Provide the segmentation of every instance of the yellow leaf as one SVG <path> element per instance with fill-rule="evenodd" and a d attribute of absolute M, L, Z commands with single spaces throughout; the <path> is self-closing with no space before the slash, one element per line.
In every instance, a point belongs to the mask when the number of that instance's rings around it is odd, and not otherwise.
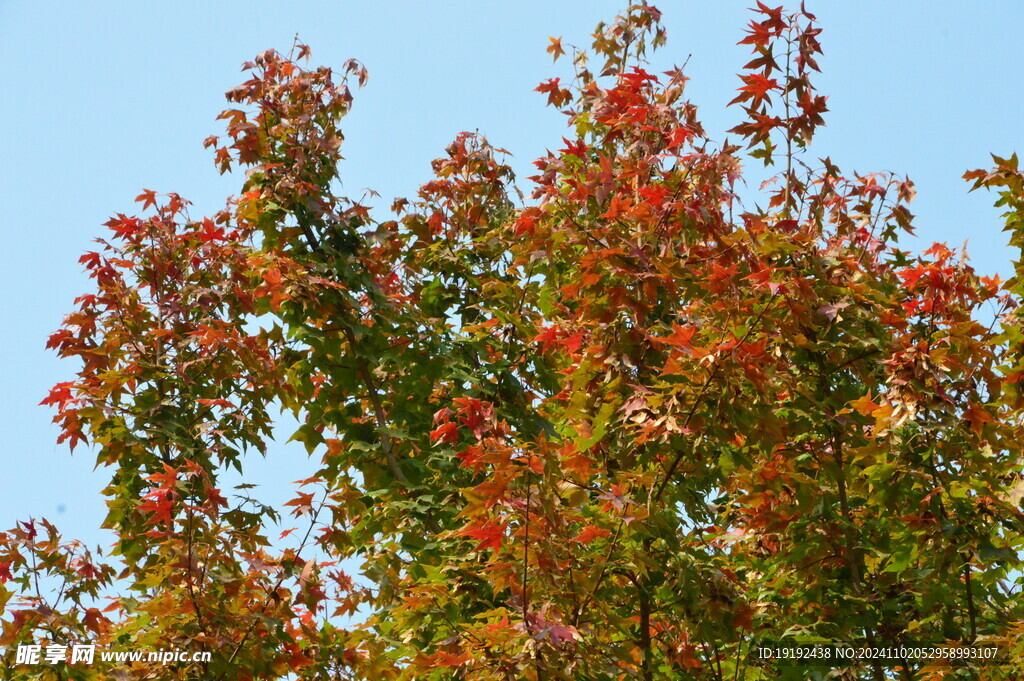
<path fill-rule="evenodd" d="M 859 414 L 866 416 L 870 415 L 873 411 L 879 408 L 879 405 L 871 399 L 870 393 L 850 402 L 850 404 Z"/>

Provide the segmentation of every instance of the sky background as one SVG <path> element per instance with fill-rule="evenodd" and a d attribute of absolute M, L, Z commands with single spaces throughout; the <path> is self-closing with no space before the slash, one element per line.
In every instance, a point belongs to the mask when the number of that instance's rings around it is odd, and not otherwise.
<path fill-rule="evenodd" d="M 385 201 L 412 194 L 429 176 L 429 164 L 461 130 L 478 130 L 513 154 L 512 164 L 521 178 L 531 174 L 530 161 L 560 144 L 565 119 L 532 90 L 542 79 L 568 75 L 568 62 L 550 63 L 548 35 L 583 47 L 597 22 L 613 18 L 626 4 L 601 0 L 447 0 L 443 2 L 288 2 L 69 3 L 0 0 L 0 63 L 6 64 L 0 120 L 0 210 L 5 264 L 0 269 L 0 453 L 0 529 L 32 516 L 52 519 L 69 537 L 109 544 L 98 528 L 106 511 L 100 493 L 109 478 L 88 449 L 58 446 L 49 408 L 37 406 L 54 382 L 71 379 L 77 367 L 43 349 L 46 339 L 88 284 L 77 259 L 105 229 L 101 225 L 115 212 L 135 212 L 133 200 L 142 188 L 178 193 L 194 202 L 193 217 L 214 212 L 240 187 L 240 176 L 219 176 L 201 140 L 223 130 L 215 117 L 226 105 L 222 92 L 242 81 L 239 65 L 270 46 L 287 52 L 296 34 L 313 48 L 313 63 L 339 67 L 351 56 L 363 61 L 371 75 L 345 124 L 344 187 L 351 196 L 373 187 Z M 965 240 L 977 270 L 1009 276 L 1013 258 L 989 195 L 965 193 L 964 170 L 990 166 L 989 151 L 1003 156 L 1024 148 L 1024 89 L 1019 88 L 1019 37 L 1024 26 L 1024 4 L 1018 2 L 882 1 L 834 2 L 808 1 L 823 28 L 823 73 L 814 81 L 831 108 L 811 150 L 812 157 L 830 156 L 845 171 L 896 171 L 917 182 L 918 245 L 940 240 L 959 247 Z M 669 42 L 653 59 L 660 71 L 688 59 L 689 99 L 699 106 L 707 130 L 715 136 L 739 122 L 739 110 L 727 110 L 749 49 L 736 44 L 751 16 L 745 0 L 661 1 Z M 260 483 L 270 504 L 291 498 L 285 482 L 305 477 L 315 468 L 300 447 L 277 445 L 266 460 L 247 460 L 247 481 Z"/>

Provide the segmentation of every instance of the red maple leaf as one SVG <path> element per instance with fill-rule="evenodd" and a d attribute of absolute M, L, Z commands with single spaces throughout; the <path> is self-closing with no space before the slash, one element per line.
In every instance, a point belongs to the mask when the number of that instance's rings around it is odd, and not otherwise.
<path fill-rule="evenodd" d="M 570 540 L 585 544 L 589 544 L 599 537 L 606 537 L 612 535 L 609 530 L 592 526 L 587 526 L 574 537 Z"/>
<path fill-rule="evenodd" d="M 560 106 L 566 102 L 572 97 L 569 91 L 559 87 L 560 78 L 553 78 L 541 83 L 535 90 L 539 92 L 548 94 L 548 105 Z"/>
<path fill-rule="evenodd" d="M 667 337 L 654 339 L 658 342 L 667 345 L 678 348 L 688 348 L 692 345 L 691 341 L 697 330 L 695 326 L 682 326 L 678 324 L 673 324 L 673 333 Z"/>
<path fill-rule="evenodd" d="M 781 88 L 775 79 L 770 79 L 760 73 L 747 74 L 739 76 L 744 83 L 738 90 L 742 94 L 736 97 L 730 104 L 745 101 L 751 98 L 751 104 L 755 105 L 762 100 L 766 99 L 769 91 Z"/>
<path fill-rule="evenodd" d="M 478 520 L 468 525 L 458 532 L 458 536 L 465 536 L 480 541 L 475 550 L 480 551 L 487 549 L 499 549 L 501 546 L 506 526 L 495 521 L 491 520 Z"/>
<path fill-rule="evenodd" d="M 176 496 L 172 490 L 160 488 L 151 492 L 143 497 L 147 499 L 137 506 L 137 510 L 143 513 L 151 515 L 151 524 L 155 525 L 161 522 L 169 526 L 173 523 L 172 509 L 174 500 Z"/>
<path fill-rule="evenodd" d="M 434 443 L 442 443 L 451 444 L 457 441 L 458 437 L 458 427 L 456 423 L 452 422 L 446 422 L 430 432 L 430 440 Z"/>
<path fill-rule="evenodd" d="M 153 190 L 143 189 L 141 193 L 135 198 L 135 202 L 143 202 L 143 210 L 147 209 L 151 206 L 155 205 L 156 201 L 156 192 Z"/>
<path fill-rule="evenodd" d="M 51 389 L 47 397 L 42 400 L 39 404 L 45 406 L 56 405 L 57 409 L 62 412 L 66 410 L 68 406 L 76 401 L 71 389 L 74 385 L 73 381 L 59 382 Z"/>

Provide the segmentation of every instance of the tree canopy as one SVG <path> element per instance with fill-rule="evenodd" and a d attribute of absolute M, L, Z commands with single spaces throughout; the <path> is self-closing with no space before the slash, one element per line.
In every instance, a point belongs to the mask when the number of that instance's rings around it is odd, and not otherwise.
<path fill-rule="evenodd" d="M 742 43 L 752 51 L 732 105 L 741 117 L 730 141 L 710 140 L 687 97 L 685 68 L 652 74 L 644 55 L 666 43 L 658 9 L 638 3 L 596 30 L 586 49 L 550 40 L 552 58 L 571 61 L 574 76 L 537 87 L 568 120 L 561 146 L 535 162 L 537 172 L 521 190 L 501 150 L 476 133 L 457 136 L 413 200 L 397 200 L 382 217 L 339 190 L 341 123 L 367 73 L 355 60 L 336 71 L 309 65 L 309 47 L 265 51 L 245 66 L 249 78 L 226 94 L 225 133 L 205 140 L 222 172 L 245 171 L 240 193 L 219 214 L 197 219 L 177 194 L 140 193 L 140 215 L 115 215 L 97 249 L 80 258 L 93 283 L 46 345 L 80 367 L 44 399 L 70 448 L 89 443 L 110 473 L 105 526 L 119 537 L 109 556 L 64 539 L 49 521 L 31 519 L 0 535 L 0 607 L 6 678 L 606 680 L 812 678 L 1015 678 L 1024 671 L 1024 601 L 1021 597 L 1024 395 L 1021 263 L 1010 281 L 978 275 L 962 253 L 938 242 L 920 254 L 899 248 L 898 238 L 913 231 L 913 183 L 891 174 L 851 174 L 807 151 L 828 107 L 812 83 L 821 49 L 813 14 L 758 4 Z M 321 464 L 282 509 L 265 506 L 247 486 L 222 489 L 223 473 L 266 451 L 280 409 L 301 423 L 294 435 Z M 752 653 L 770 642 L 826 642 L 997 646 L 1000 661 L 904 658 L 781 667 Z M 51 666 L 16 664 L 15 647 L 31 643 L 212 651 L 210 661 Z M 976 187 L 996 190 L 1012 248 L 1024 248 L 1024 176 L 1014 155 L 964 175 Z M 756 192 L 742 185 L 743 164 L 762 163 L 776 174 Z"/>

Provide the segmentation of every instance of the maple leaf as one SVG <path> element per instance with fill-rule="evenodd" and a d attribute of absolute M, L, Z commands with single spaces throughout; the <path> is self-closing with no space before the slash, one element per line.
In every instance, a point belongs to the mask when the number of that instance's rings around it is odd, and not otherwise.
<path fill-rule="evenodd" d="M 97 608 L 87 608 L 86 613 L 82 621 L 86 628 L 97 634 L 104 634 L 110 627 L 110 621 L 104 616 L 103 616 Z"/>
<path fill-rule="evenodd" d="M 775 79 L 770 79 L 759 73 L 739 76 L 744 83 L 738 90 L 741 94 L 729 103 L 732 104 L 739 103 L 751 99 L 751 106 L 756 106 L 759 102 L 768 98 L 768 93 L 772 90 L 781 89 L 778 83 Z"/>
<path fill-rule="evenodd" d="M 756 11 L 767 16 L 766 23 L 771 26 L 777 27 L 781 30 L 784 26 L 783 11 L 785 6 L 780 6 L 773 8 L 766 5 L 759 0 L 756 3 L 757 6 Z"/>
<path fill-rule="evenodd" d="M 293 507 L 292 516 L 297 517 L 311 513 L 313 504 L 314 493 L 299 493 L 296 498 L 284 503 L 284 506 L 289 506 Z"/>
<path fill-rule="evenodd" d="M 764 47 L 768 45 L 772 37 L 777 37 L 778 33 L 769 28 L 766 24 L 751 20 L 749 25 L 747 37 L 740 40 L 737 44 L 748 44 L 757 47 Z"/>
<path fill-rule="evenodd" d="M 691 128 L 684 126 L 676 126 L 671 131 L 668 137 L 668 149 L 675 149 L 683 145 L 695 137 L 695 133 Z"/>
<path fill-rule="evenodd" d="M 823 305 L 818 308 L 818 313 L 827 318 L 831 322 L 841 319 L 839 316 L 839 312 L 850 305 L 850 302 L 845 301 Z"/>
<path fill-rule="evenodd" d="M 816 125 L 822 125 L 823 121 L 820 114 L 827 112 L 827 97 L 823 96 L 816 96 L 808 91 L 804 91 L 798 100 L 798 105 L 806 116 L 810 116 Z"/>
<path fill-rule="evenodd" d="M 925 255 L 929 255 L 934 257 L 941 262 L 947 260 L 953 253 L 944 242 L 935 242 L 929 248 L 924 251 Z"/>
<path fill-rule="evenodd" d="M 544 327 L 544 329 L 534 338 L 534 342 L 540 343 L 542 349 L 546 349 L 552 345 L 560 345 L 570 352 L 577 352 L 583 344 L 583 336 L 582 332 L 578 331 L 571 333 L 555 325 Z"/>
<path fill-rule="evenodd" d="M 58 382 L 49 392 L 48 396 L 42 400 L 39 404 L 43 406 L 55 405 L 59 411 L 64 412 L 70 404 L 76 401 L 71 389 L 76 385 L 73 381 Z"/>
<path fill-rule="evenodd" d="M 750 146 L 753 146 L 768 138 L 772 131 L 782 126 L 784 123 L 780 117 L 767 114 L 756 113 L 751 116 L 751 120 L 740 124 L 731 129 L 730 132 L 734 132 L 750 138 Z"/>
<path fill-rule="evenodd" d="M 49 335 L 45 348 L 50 349 L 55 349 L 62 348 L 67 343 L 73 339 L 73 335 L 69 329 L 61 329 Z"/>
<path fill-rule="evenodd" d="M 673 333 L 665 337 L 655 337 L 651 339 L 661 344 L 677 348 L 690 348 L 692 344 L 691 341 L 697 330 L 695 326 L 682 326 L 678 324 L 673 324 Z"/>
<path fill-rule="evenodd" d="M 576 140 L 575 142 L 571 142 L 567 139 L 563 137 L 563 141 L 566 145 L 566 148 L 560 150 L 563 154 L 573 155 L 581 159 L 586 159 L 587 155 L 586 154 L 590 147 L 582 140 Z"/>
<path fill-rule="evenodd" d="M 485 454 L 476 444 L 470 444 L 467 448 L 455 456 L 466 468 L 470 468 L 476 471 L 480 471 L 486 464 L 481 460 Z"/>
<path fill-rule="evenodd" d="M 758 286 L 768 288 L 774 296 L 781 287 L 783 283 L 771 281 L 771 277 L 774 271 L 772 267 L 764 267 L 744 278 L 753 282 Z"/>
<path fill-rule="evenodd" d="M 661 207 L 664 201 L 669 196 L 669 189 L 663 185 L 646 185 L 638 188 L 637 193 L 648 202 L 652 205 L 657 207 Z"/>
<path fill-rule="evenodd" d="M 166 462 L 162 462 L 163 472 L 150 474 L 146 479 L 154 483 L 161 488 L 168 489 L 173 487 L 177 484 L 178 474 L 178 470 L 171 466 Z"/>
<path fill-rule="evenodd" d="M 500 549 L 503 541 L 506 525 L 492 520 L 481 519 L 473 522 L 461 529 L 457 534 L 460 536 L 465 536 L 480 541 L 475 550 L 480 551 L 490 549 Z"/>
<path fill-rule="evenodd" d="M 196 232 L 201 242 L 206 243 L 214 241 L 226 239 L 226 234 L 224 229 L 215 225 L 213 221 L 209 219 L 204 219 L 200 224 L 200 229 Z"/>
<path fill-rule="evenodd" d="M 575 627 L 559 624 L 550 624 L 545 630 L 546 633 L 556 645 L 560 645 L 582 639 L 582 637 L 579 632 Z"/>
<path fill-rule="evenodd" d="M 205 490 L 206 492 L 206 503 L 215 513 L 217 508 L 228 506 L 228 501 L 220 492 L 218 488 L 207 486 Z"/>
<path fill-rule="evenodd" d="M 896 273 L 903 281 L 904 286 L 908 289 L 913 290 L 918 282 L 927 271 L 926 266 L 918 266 L 911 268 L 904 268 Z"/>
<path fill-rule="evenodd" d="M 971 430 L 980 437 L 984 424 L 996 422 L 995 418 L 979 404 L 971 403 L 964 413 L 964 418 L 969 422 Z"/>
<path fill-rule="evenodd" d="M 460 667 L 473 660 L 473 656 L 468 652 L 454 653 L 445 651 L 441 651 L 425 657 L 425 664 L 429 667 Z"/>
<path fill-rule="evenodd" d="M 621 215 L 628 212 L 631 206 L 631 198 L 617 194 L 613 196 L 607 211 L 599 216 L 611 220 L 617 219 Z"/>
<path fill-rule="evenodd" d="M 95 269 L 100 266 L 101 258 L 98 252 L 87 252 L 79 258 L 79 263 L 83 264 L 88 269 Z"/>
<path fill-rule="evenodd" d="M 559 87 L 560 78 L 553 78 L 541 83 L 535 90 L 539 92 L 548 94 L 548 98 L 547 102 L 549 105 L 560 106 L 570 100 L 571 96 L 568 90 Z"/>
<path fill-rule="evenodd" d="M 154 525 L 162 523 L 169 528 L 173 525 L 173 504 L 176 497 L 176 493 L 169 489 L 157 489 L 143 496 L 145 500 L 137 505 L 137 510 L 142 513 L 151 516 L 150 522 Z"/>
<path fill-rule="evenodd" d="M 205 398 L 201 398 L 196 400 L 197 403 L 207 406 L 215 406 L 224 409 L 234 410 L 236 407 L 233 403 L 226 399 L 222 398 L 211 399 Z"/>
<path fill-rule="evenodd" d="M 454 444 L 458 439 L 458 425 L 453 422 L 447 422 L 430 431 L 430 439 L 432 443 L 439 444 Z"/>
<path fill-rule="evenodd" d="M 583 336 L 581 332 L 575 332 L 559 340 L 558 343 L 564 346 L 568 351 L 573 353 L 578 351 L 582 345 L 583 341 Z"/>
<path fill-rule="evenodd" d="M 144 203 L 142 209 L 145 210 L 156 204 L 156 192 L 152 190 L 143 189 L 141 193 L 135 198 L 135 201 Z"/>
<path fill-rule="evenodd" d="M 553 55 L 553 61 L 557 61 L 557 59 L 565 53 L 561 44 L 561 38 L 549 37 L 550 45 L 545 49 L 548 53 Z"/>
<path fill-rule="evenodd" d="M 598 538 L 611 536 L 611 531 L 603 528 L 599 528 L 595 526 L 586 526 L 575 536 L 570 540 L 584 544 L 590 544 Z"/>
<path fill-rule="evenodd" d="M 119 214 L 114 218 L 112 218 L 103 224 L 111 229 L 118 237 L 125 238 L 130 238 L 136 234 L 141 228 L 141 221 L 137 218 L 129 218 L 123 214 Z"/>
<path fill-rule="evenodd" d="M 857 412 L 865 416 L 868 416 L 878 409 L 879 405 L 871 399 L 870 394 L 866 394 L 850 402 L 850 404 Z"/>

